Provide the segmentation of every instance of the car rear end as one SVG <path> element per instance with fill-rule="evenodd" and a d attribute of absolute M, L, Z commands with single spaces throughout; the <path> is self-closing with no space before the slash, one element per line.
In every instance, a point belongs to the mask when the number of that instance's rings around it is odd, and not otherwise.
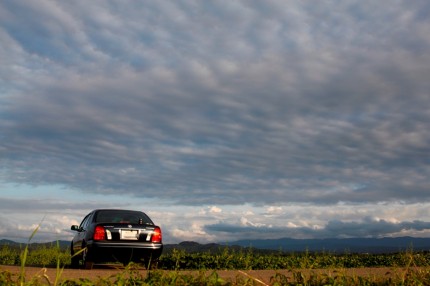
<path fill-rule="evenodd" d="M 126 264 L 130 261 L 147 263 L 151 261 L 156 261 L 161 254 L 163 249 L 161 228 L 155 225 L 145 214 L 141 212 L 117 210 L 99 210 L 95 215 L 93 222 L 92 232 L 90 238 L 87 242 L 88 254 L 87 260 L 95 262 L 121 262 Z"/>

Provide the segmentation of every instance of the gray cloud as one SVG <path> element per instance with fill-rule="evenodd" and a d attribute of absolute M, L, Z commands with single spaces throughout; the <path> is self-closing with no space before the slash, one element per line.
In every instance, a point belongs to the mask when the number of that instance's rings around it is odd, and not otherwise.
<path fill-rule="evenodd" d="M 428 95 L 429 53 L 427 14 L 430 6 L 425 2 L 388 4 L 367 2 L 307 5 L 302 3 L 288 6 L 281 2 L 256 3 L 227 1 L 201 4 L 157 3 L 142 5 L 131 3 L 117 7 L 103 3 L 78 2 L 74 4 L 45 2 L 40 5 L 21 2 L 1 3 L 0 37 L 5 46 L 0 55 L 8 61 L 0 69 L 3 94 L 0 98 L 0 164 L 2 181 L 38 185 L 59 184 L 94 193 L 118 193 L 174 200 L 181 204 L 269 204 L 290 202 L 335 203 L 339 202 L 420 201 L 430 199 L 426 181 L 429 175 L 430 133 L 427 126 L 430 119 Z"/>
<path fill-rule="evenodd" d="M 59 197 L 55 198 L 44 197 L 34 198 L 31 193 L 25 198 L 14 198 L 0 197 L 0 208 L 3 212 L 0 216 L 0 237 L 24 243 L 28 241 L 34 231 L 36 231 L 32 240 L 32 242 L 62 240 L 69 240 L 75 233 L 69 229 L 72 224 L 79 224 L 86 214 L 94 209 L 103 208 L 126 208 L 130 205 L 123 202 L 114 201 L 110 202 L 95 200 L 90 200 L 85 196 L 81 195 L 80 199 L 74 200 Z"/>
<path fill-rule="evenodd" d="M 228 237 L 232 240 L 236 239 L 240 239 L 244 237 L 251 237 L 254 239 L 267 239 L 275 237 L 306 238 L 344 238 L 367 237 L 379 237 L 396 236 L 403 231 L 421 231 L 430 229 L 430 223 L 417 220 L 400 222 L 396 223 L 383 220 L 368 218 L 364 218 L 362 221 L 346 222 L 336 220 L 328 221 L 326 225 L 322 228 L 304 227 L 275 227 L 248 225 L 239 225 L 227 223 L 218 223 L 205 226 L 205 230 L 210 234 L 215 235 L 220 234 L 224 237 Z"/>
<path fill-rule="evenodd" d="M 101 203 L 96 201 L 87 201 L 83 200 L 78 202 L 73 202 L 62 200 L 48 198 L 30 199 L 16 199 L 6 198 L 2 197 L 0 201 L 0 207 L 4 212 L 15 213 L 19 210 L 26 210 L 26 212 L 45 214 L 54 213 L 58 213 L 60 210 L 63 215 L 78 214 L 79 218 L 91 210 L 99 208 L 108 208 L 121 207 L 122 205 L 117 202 L 109 204 L 105 202 Z M 39 217 L 42 219 L 43 216 Z"/>

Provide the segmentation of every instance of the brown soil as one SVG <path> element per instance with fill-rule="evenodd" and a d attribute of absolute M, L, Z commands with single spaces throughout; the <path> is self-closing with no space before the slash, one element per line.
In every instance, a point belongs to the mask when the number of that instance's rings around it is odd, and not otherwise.
<path fill-rule="evenodd" d="M 271 277 L 273 277 L 277 274 L 281 274 L 293 279 L 295 273 L 300 273 L 306 277 L 313 274 L 320 275 L 326 275 L 330 277 L 341 276 L 370 278 L 377 279 L 392 277 L 399 277 L 405 274 L 407 271 L 400 268 L 393 269 L 387 268 L 354 268 L 352 269 L 335 269 L 293 270 L 217 270 L 216 273 L 226 281 L 237 281 L 238 278 L 255 280 L 256 285 L 269 285 Z M 117 275 L 124 271 L 124 268 L 116 265 L 104 265 L 100 266 L 94 266 L 92 270 L 76 269 L 63 269 L 60 280 L 85 278 L 93 280 L 100 278 L 106 278 Z M 39 277 L 41 281 L 49 281 L 51 285 L 55 280 L 57 273 L 57 269 L 53 268 L 29 267 L 25 267 L 26 282 L 35 277 Z M 21 270 L 19 266 L 10 266 L 0 265 L 0 272 L 6 271 L 11 273 L 17 278 Z M 180 271 L 180 273 L 187 274 L 198 275 L 200 271 Z M 144 269 L 138 269 L 144 277 L 148 271 Z M 206 275 L 210 275 L 213 271 L 206 271 Z"/>

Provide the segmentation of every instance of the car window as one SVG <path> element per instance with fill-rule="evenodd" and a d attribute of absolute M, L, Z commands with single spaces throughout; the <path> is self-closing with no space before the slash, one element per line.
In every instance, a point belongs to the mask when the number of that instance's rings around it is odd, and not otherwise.
<path fill-rule="evenodd" d="M 154 224 L 151 220 L 145 213 L 136 211 L 114 210 L 99 210 L 96 214 L 95 222 L 102 223 L 120 223 L 141 224 Z"/>
<path fill-rule="evenodd" d="M 79 225 L 80 229 L 86 229 L 86 225 L 87 226 L 90 215 L 89 213 L 83 220 L 80 225 L 80 227 Z"/>

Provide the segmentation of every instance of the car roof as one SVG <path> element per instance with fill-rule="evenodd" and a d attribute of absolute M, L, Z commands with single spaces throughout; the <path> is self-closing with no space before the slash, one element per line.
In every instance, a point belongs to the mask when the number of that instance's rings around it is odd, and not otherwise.
<path fill-rule="evenodd" d="M 144 211 L 136 210 L 125 209 L 109 208 L 104 208 L 100 209 L 96 209 L 91 212 L 106 211 L 122 211 L 137 212 L 142 212 Z"/>

